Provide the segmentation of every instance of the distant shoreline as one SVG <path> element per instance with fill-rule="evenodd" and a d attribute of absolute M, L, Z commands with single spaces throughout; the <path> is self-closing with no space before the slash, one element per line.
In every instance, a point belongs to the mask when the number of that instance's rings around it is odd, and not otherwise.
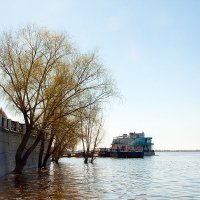
<path fill-rule="evenodd" d="M 156 152 L 200 152 L 200 150 L 153 150 Z"/>

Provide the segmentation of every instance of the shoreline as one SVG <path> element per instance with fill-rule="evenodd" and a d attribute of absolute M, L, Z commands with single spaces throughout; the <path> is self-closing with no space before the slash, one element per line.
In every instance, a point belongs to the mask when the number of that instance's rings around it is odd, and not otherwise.
<path fill-rule="evenodd" d="M 153 150 L 156 152 L 200 152 L 200 150 Z"/>

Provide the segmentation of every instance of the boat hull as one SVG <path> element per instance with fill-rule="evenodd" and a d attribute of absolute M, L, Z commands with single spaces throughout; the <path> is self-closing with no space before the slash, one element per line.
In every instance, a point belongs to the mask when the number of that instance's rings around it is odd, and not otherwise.
<path fill-rule="evenodd" d="M 111 157 L 110 152 L 99 152 L 98 155 L 98 157 L 110 157 L 110 155 Z"/>
<path fill-rule="evenodd" d="M 154 156 L 155 155 L 155 151 L 153 150 L 151 151 L 144 151 L 144 156 Z"/>
<path fill-rule="evenodd" d="M 113 152 L 109 153 L 111 154 L 111 157 L 122 158 L 143 158 L 144 156 L 144 152 L 142 151 L 136 151 L 132 152 Z"/>

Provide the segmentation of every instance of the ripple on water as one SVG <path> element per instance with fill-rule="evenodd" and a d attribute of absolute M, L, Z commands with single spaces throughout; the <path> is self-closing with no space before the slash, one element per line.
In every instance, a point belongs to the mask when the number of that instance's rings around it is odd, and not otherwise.
<path fill-rule="evenodd" d="M 64 158 L 60 160 L 60 165 L 58 166 L 52 163 L 49 170 L 38 173 L 37 170 L 26 170 L 23 175 L 18 176 L 10 174 L 0 179 L 0 199 L 107 199 L 130 199 L 143 200 L 160 199 L 164 200 L 173 199 L 200 199 L 200 174 L 198 169 L 200 165 L 200 153 L 160 153 L 159 156 L 149 157 L 142 159 L 123 159 L 101 158 L 97 159 L 93 165 L 84 165 L 82 158 Z"/>

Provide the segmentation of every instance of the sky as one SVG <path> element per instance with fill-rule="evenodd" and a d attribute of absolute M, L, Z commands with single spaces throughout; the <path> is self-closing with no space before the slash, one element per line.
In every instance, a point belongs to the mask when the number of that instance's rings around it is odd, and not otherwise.
<path fill-rule="evenodd" d="M 200 149 L 200 64 L 199 60 L 200 56 L 200 1 L 196 0 L 106 0 L 22 0 L 16 1 L 12 0 L 0 0 L 1 6 L 0 31 L 8 28 L 31 23 L 47 27 L 56 31 L 66 31 L 70 37 L 72 42 L 83 52 L 90 52 L 97 49 L 101 60 L 112 75 L 121 94 L 122 100 L 115 99 L 109 105 L 105 114 L 105 136 L 101 146 L 110 146 L 113 137 L 132 132 L 140 132 L 144 131 L 146 136 L 152 136 L 154 144 L 154 149 Z M 9 117 L 8 109 L 2 101 L 2 107 L 6 110 Z M 11 119 L 17 116 L 10 115 Z"/>

